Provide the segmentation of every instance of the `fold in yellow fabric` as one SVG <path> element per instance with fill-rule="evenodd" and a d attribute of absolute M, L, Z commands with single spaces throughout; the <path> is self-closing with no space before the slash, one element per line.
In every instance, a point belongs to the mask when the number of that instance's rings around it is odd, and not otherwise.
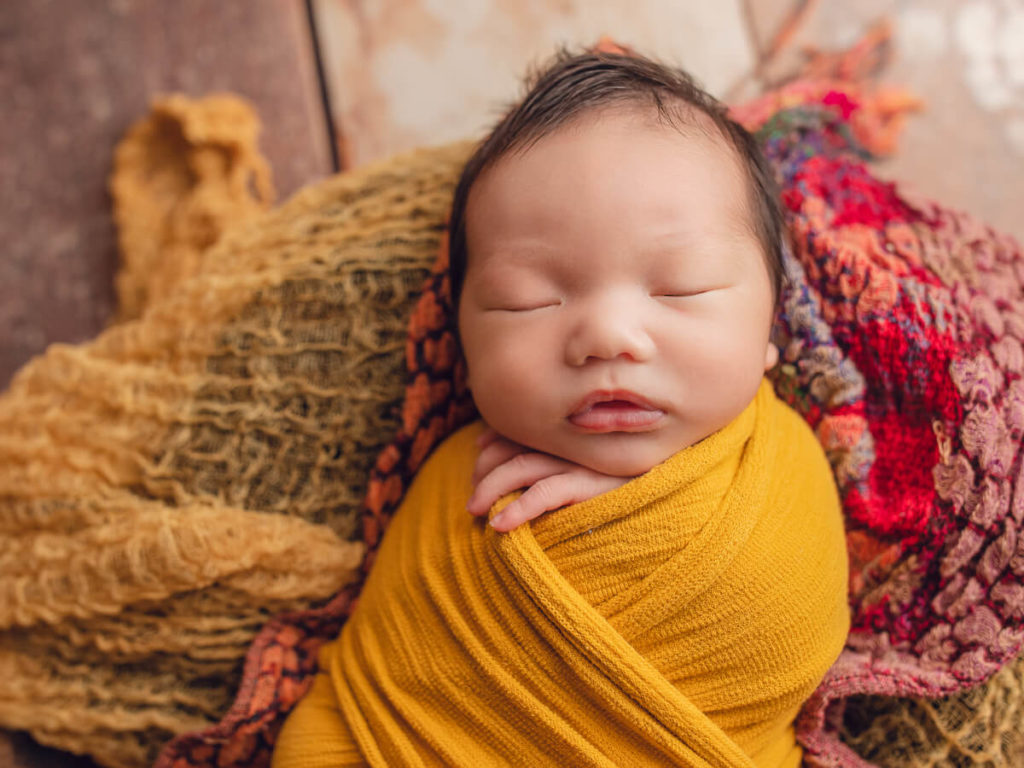
<path fill-rule="evenodd" d="M 358 605 L 337 640 L 322 648 L 316 684 L 284 724 L 274 755 L 274 768 L 338 765 L 413 766 L 569 765 L 576 766 L 746 766 L 795 768 L 802 758 L 792 730 L 795 715 L 842 649 L 850 625 L 846 600 L 847 560 L 842 518 L 829 466 L 810 428 L 763 383 L 754 401 L 728 426 L 613 491 L 543 516 L 508 533 L 499 533 L 465 511 L 480 424 L 469 425 L 446 440 L 419 472 L 383 540 Z"/>

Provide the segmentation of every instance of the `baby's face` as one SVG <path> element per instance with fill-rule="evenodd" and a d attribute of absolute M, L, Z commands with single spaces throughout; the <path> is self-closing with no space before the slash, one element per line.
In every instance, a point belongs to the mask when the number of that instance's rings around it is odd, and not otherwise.
<path fill-rule="evenodd" d="M 470 192 L 466 214 L 468 264 L 459 309 L 459 324 L 473 398 L 483 418 L 502 435 L 525 445 L 612 475 L 636 476 L 728 424 L 752 401 L 764 372 L 778 356 L 769 341 L 773 297 L 767 267 L 747 217 L 743 174 L 726 145 L 695 130 L 690 138 L 633 112 L 618 110 L 591 115 L 540 140 L 524 153 L 505 156 L 480 176 Z"/>

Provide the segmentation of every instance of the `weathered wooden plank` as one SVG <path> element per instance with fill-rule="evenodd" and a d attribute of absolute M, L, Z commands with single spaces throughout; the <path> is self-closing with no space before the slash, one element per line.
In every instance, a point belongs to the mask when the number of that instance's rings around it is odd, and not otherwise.
<path fill-rule="evenodd" d="M 376 0 L 370 3 L 347 0 L 312 0 L 322 45 L 324 70 L 344 165 L 358 165 L 412 147 L 469 138 L 485 132 L 519 91 L 519 81 L 530 63 L 548 58 L 560 43 L 576 48 L 592 45 L 605 35 L 690 69 L 712 92 L 720 93 L 752 65 L 753 57 L 743 20 L 741 0 L 710 2 L 595 2 L 588 0 L 429 2 L 422 0 Z"/>
<path fill-rule="evenodd" d="M 81 341 L 99 332 L 113 312 L 116 245 L 106 184 L 115 144 L 129 125 L 145 113 L 153 96 L 174 90 L 196 95 L 228 89 L 252 100 L 265 124 L 261 144 L 272 165 L 281 197 L 333 170 L 305 0 L 117 0 L 83 3 L 73 0 L 5 0 L 0 5 L 0 92 L 3 96 L 3 118 L 0 122 L 0 361 L 0 389 L 23 361 L 53 341 Z"/>

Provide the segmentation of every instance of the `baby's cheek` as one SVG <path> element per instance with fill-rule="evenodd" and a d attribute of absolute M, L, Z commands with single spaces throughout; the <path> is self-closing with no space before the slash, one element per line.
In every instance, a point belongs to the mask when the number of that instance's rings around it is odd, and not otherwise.
<path fill-rule="evenodd" d="M 500 353 L 496 351 L 479 360 L 471 377 L 471 382 L 474 396 L 486 402 L 505 401 L 518 402 L 535 397 L 535 388 L 543 379 L 531 366 L 530 362 L 521 356 L 509 354 L 507 350 Z"/>
<path fill-rule="evenodd" d="M 466 349 L 469 368 L 469 382 L 475 401 L 483 416 L 491 422 L 496 416 L 495 411 L 509 412 L 522 420 L 531 417 L 544 408 L 542 400 L 557 388 L 560 377 L 564 373 L 558 365 L 557 330 L 550 327 L 550 319 L 527 313 L 522 315 L 499 315 L 487 318 L 476 327 L 472 347 Z"/>
<path fill-rule="evenodd" d="M 500 432 L 509 436 L 520 427 L 544 410 L 545 390 L 549 391 L 554 388 L 550 373 L 546 376 L 532 364 L 525 353 L 521 355 L 511 354 L 507 349 L 487 356 L 480 364 L 471 378 L 471 391 L 482 416 Z"/>

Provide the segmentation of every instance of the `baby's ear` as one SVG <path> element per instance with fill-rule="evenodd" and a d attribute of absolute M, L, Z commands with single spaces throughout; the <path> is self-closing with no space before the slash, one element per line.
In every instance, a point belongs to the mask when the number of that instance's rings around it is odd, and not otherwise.
<path fill-rule="evenodd" d="M 779 359 L 779 352 L 777 347 L 773 343 L 769 342 L 767 346 L 765 360 L 765 365 L 764 370 L 767 371 L 774 367 L 777 363 Z"/>

